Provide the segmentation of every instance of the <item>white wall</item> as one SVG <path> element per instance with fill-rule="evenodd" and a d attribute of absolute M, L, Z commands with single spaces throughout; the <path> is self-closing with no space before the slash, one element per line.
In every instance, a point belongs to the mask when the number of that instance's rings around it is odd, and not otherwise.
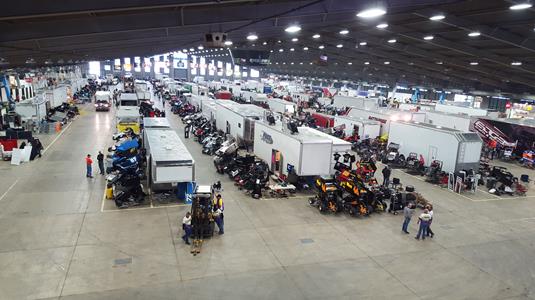
<path fill-rule="evenodd" d="M 282 173 L 287 176 L 287 164 L 290 164 L 294 166 L 297 174 L 300 175 L 300 164 L 301 146 L 300 142 L 292 138 L 262 122 L 256 122 L 254 132 L 254 141 L 253 152 L 268 164 L 271 171 L 272 153 L 273 149 L 280 151 L 282 154 Z M 262 135 L 265 133 L 270 135 L 273 142 L 273 144 L 269 144 L 262 140 Z"/>
<path fill-rule="evenodd" d="M 234 138 L 243 137 L 244 129 L 244 118 L 238 114 L 231 110 L 219 104 L 216 104 L 216 123 L 217 129 L 221 130 L 226 133 L 226 123 L 228 122 L 230 126 L 230 133 Z"/>

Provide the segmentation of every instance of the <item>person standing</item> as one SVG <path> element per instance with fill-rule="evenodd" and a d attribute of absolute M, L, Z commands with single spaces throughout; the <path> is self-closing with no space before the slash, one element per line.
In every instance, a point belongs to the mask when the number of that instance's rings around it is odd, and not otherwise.
<path fill-rule="evenodd" d="M 414 213 L 414 208 L 412 203 L 409 203 L 404 209 L 404 221 L 402 227 L 402 231 L 407 234 L 409 234 L 408 230 L 408 226 L 411 220 Z"/>
<path fill-rule="evenodd" d="M 387 165 L 383 168 L 382 172 L 383 176 L 383 186 L 389 187 L 388 186 L 390 182 L 391 168 Z"/>
<path fill-rule="evenodd" d="M 218 194 L 214 200 L 213 203 L 213 208 L 214 214 L 213 212 L 214 219 L 219 229 L 219 233 L 220 235 L 224 234 L 224 215 L 223 213 L 224 209 L 224 205 L 223 200 L 221 196 L 221 194 Z"/>
<path fill-rule="evenodd" d="M 104 156 L 102 152 L 100 150 L 97 156 L 98 166 L 99 167 L 100 175 L 104 175 Z"/>
<path fill-rule="evenodd" d="M 86 177 L 89 178 L 93 178 L 92 173 L 92 165 L 93 161 L 92 161 L 90 153 L 89 155 L 88 153 L 85 159 L 86 163 Z"/>
<path fill-rule="evenodd" d="M 184 231 L 184 236 L 183 234 L 182 238 L 187 245 L 190 245 L 189 238 L 191 235 L 192 231 L 191 220 L 192 220 L 191 213 L 189 212 L 187 212 L 182 221 L 182 227 Z"/>
<path fill-rule="evenodd" d="M 414 239 L 420 240 L 420 236 L 424 241 L 427 234 L 427 230 L 429 226 L 429 223 L 431 219 L 431 215 L 430 215 L 428 210 L 426 209 L 425 208 L 422 214 L 420 214 L 418 221 L 419 227 L 417 235 Z"/>
<path fill-rule="evenodd" d="M 433 206 L 430 204 L 427 205 L 428 212 L 431 217 L 431 218 L 428 225 L 427 232 L 427 236 L 431 237 L 432 239 L 434 236 L 434 234 L 430 227 L 432 223 L 434 214 L 433 211 Z"/>

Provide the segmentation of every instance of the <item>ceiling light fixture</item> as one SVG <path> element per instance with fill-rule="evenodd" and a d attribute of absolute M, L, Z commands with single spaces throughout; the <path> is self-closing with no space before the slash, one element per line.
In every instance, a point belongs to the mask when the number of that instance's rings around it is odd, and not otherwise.
<path fill-rule="evenodd" d="M 298 40 L 298 38 L 292 38 L 292 42 L 297 42 Z"/>
<path fill-rule="evenodd" d="M 359 45 L 364 46 L 368 45 L 367 44 L 367 42 L 360 42 Z"/>
<path fill-rule="evenodd" d="M 296 50 L 294 48 L 290 48 L 290 52 L 291 50 L 292 52 Z"/>
<path fill-rule="evenodd" d="M 376 27 L 380 29 L 384 29 L 388 27 L 388 24 L 386 23 L 380 23 L 382 24 L 378 24 Z"/>
<path fill-rule="evenodd" d="M 521 66 L 522 64 L 522 62 L 514 61 L 516 62 L 512 62 L 511 65 L 516 66 Z"/>
<path fill-rule="evenodd" d="M 258 39 L 258 36 L 255 34 L 249 34 L 246 38 L 248 39 L 246 40 L 253 41 L 254 41 Z"/>
<path fill-rule="evenodd" d="M 475 32 L 471 32 L 467 35 L 470 37 L 476 37 L 481 35 L 481 33 L 477 31 L 473 31 Z"/>
<path fill-rule="evenodd" d="M 309 48 L 308 47 L 304 47 L 303 49 L 304 51 L 308 51 Z"/>
<path fill-rule="evenodd" d="M 445 15 L 441 14 L 437 14 L 439 15 L 434 15 L 429 18 L 429 19 L 433 21 L 437 21 L 445 19 Z"/>
<path fill-rule="evenodd" d="M 314 39 L 317 39 L 321 37 L 320 34 L 315 34 L 311 37 Z"/>
<path fill-rule="evenodd" d="M 288 26 L 285 30 L 286 32 L 291 33 L 295 33 L 300 31 L 301 29 L 301 27 L 297 25 L 290 25 L 292 26 Z"/>
<path fill-rule="evenodd" d="M 279 52 L 284 52 L 284 49 L 280 48 L 282 49 L 279 49 Z"/>
<path fill-rule="evenodd" d="M 369 65 L 371 63 L 367 61 L 363 63 L 366 65 Z"/>
<path fill-rule="evenodd" d="M 229 46 L 233 45 L 233 42 L 229 40 L 228 40 L 224 42 L 224 45 Z"/>
<path fill-rule="evenodd" d="M 386 12 L 384 9 L 380 8 L 370 8 L 372 9 L 367 9 L 362 11 L 357 14 L 357 18 L 358 17 L 366 19 L 378 17 L 383 15 L 387 13 Z"/>
<path fill-rule="evenodd" d="M 480 64 L 477 62 L 469 62 L 471 63 L 469 64 L 474 66 Z"/>
<path fill-rule="evenodd" d="M 195 51 L 195 49 L 194 48 L 190 48 L 189 51 L 192 52 L 190 51 Z"/>
<path fill-rule="evenodd" d="M 426 40 L 433 40 L 434 38 L 434 36 L 430 35 L 426 36 L 424 36 L 423 39 Z"/>
<path fill-rule="evenodd" d="M 344 35 L 348 34 L 349 32 L 349 30 L 345 29 L 344 29 L 340 31 L 339 34 Z"/>
<path fill-rule="evenodd" d="M 261 44 L 266 45 L 267 45 L 267 42 L 265 41 Z"/>
<path fill-rule="evenodd" d="M 385 65 L 389 65 L 391 63 L 389 61 L 385 61 L 384 63 Z"/>
<path fill-rule="evenodd" d="M 346 63 L 349 65 L 350 65 L 354 64 L 351 62 Z"/>
<path fill-rule="evenodd" d="M 326 48 L 325 47 L 324 45 L 321 45 L 317 48 L 322 49 Z"/>
<path fill-rule="evenodd" d="M 398 41 L 395 39 L 392 39 L 388 40 L 388 43 L 395 43 Z"/>
<path fill-rule="evenodd" d="M 344 47 L 343 46 L 343 44 L 339 44 L 335 47 L 340 48 Z"/>
<path fill-rule="evenodd" d="M 436 64 L 441 65 L 444 63 L 441 61 L 437 61 Z"/>
<path fill-rule="evenodd" d="M 204 46 L 200 45 L 197 47 L 199 50 L 203 50 L 204 48 Z"/>
<path fill-rule="evenodd" d="M 517 3 L 509 7 L 512 10 L 520 10 L 527 9 L 532 7 L 532 4 L 529 2 L 524 2 L 522 3 Z"/>

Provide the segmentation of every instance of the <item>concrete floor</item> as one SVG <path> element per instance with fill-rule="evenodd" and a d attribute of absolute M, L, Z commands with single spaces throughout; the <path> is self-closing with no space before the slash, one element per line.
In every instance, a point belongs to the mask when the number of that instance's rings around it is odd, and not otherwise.
<path fill-rule="evenodd" d="M 304 299 L 535 299 L 535 198 L 532 190 L 526 198 L 496 198 L 482 191 L 476 197 L 460 196 L 395 171 L 405 184 L 411 184 L 435 204 L 434 239 L 419 241 L 413 239 L 417 224 L 410 225 L 411 235 L 401 234 L 402 215 L 376 214 L 366 218 L 351 218 L 345 215 L 322 215 L 308 204 L 304 195 L 286 199 L 253 200 L 234 188 L 228 178 L 215 174 L 210 157 L 201 154 L 198 144 L 188 139 L 186 143 L 196 160 L 196 173 L 200 184 L 222 180 L 224 187 L 226 233 L 206 242 L 200 255 L 193 257 L 180 239 L 180 219 L 189 208 L 185 206 L 116 210 L 107 202 L 103 202 L 104 178 L 87 179 L 84 175 L 84 155 L 108 148 L 113 125 L 113 113 L 96 113 L 86 106 L 85 111 L 46 152 L 42 159 L 17 167 L 0 162 L 0 299 Z M 177 117 L 169 114 L 174 126 L 181 128 Z"/>

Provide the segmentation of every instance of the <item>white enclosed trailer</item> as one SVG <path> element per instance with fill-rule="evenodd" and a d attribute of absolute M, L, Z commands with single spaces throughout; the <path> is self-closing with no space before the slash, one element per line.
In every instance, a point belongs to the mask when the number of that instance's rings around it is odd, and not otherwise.
<path fill-rule="evenodd" d="M 204 101 L 212 101 L 214 100 L 206 96 L 201 96 L 193 94 L 189 94 L 187 97 L 188 102 L 192 105 L 199 109 L 201 109 Z"/>
<path fill-rule="evenodd" d="M 424 123 L 426 119 L 426 114 L 423 112 L 413 112 L 382 108 L 383 109 L 362 109 L 353 107 L 348 112 L 347 116 L 373 120 L 381 122 L 381 128 L 380 135 L 388 134 L 391 121 L 395 121 L 399 120 L 404 121 L 414 121 Z"/>
<path fill-rule="evenodd" d="M 268 104 L 271 110 L 275 112 L 282 113 L 295 113 L 297 110 L 297 104 L 295 103 L 276 98 L 272 99 L 269 99 Z"/>
<path fill-rule="evenodd" d="M 435 106 L 435 111 L 439 112 L 443 112 L 455 114 L 465 114 L 471 116 L 487 116 L 489 111 L 482 109 L 469 107 L 459 106 L 448 104 L 443 104 L 437 103 Z"/>
<path fill-rule="evenodd" d="M 134 84 L 135 88 L 136 96 L 137 94 L 138 99 L 143 100 L 150 100 L 151 98 L 151 94 L 149 90 L 149 83 L 145 81 L 141 80 L 135 80 Z"/>
<path fill-rule="evenodd" d="M 179 183 L 186 182 L 193 182 L 195 179 L 195 163 L 193 158 L 186 147 L 181 140 L 175 130 L 169 128 L 159 129 L 154 128 L 150 129 L 146 129 L 144 135 L 146 136 L 145 147 L 147 152 L 148 176 L 149 185 L 152 190 L 163 188 L 167 189 Z"/>
<path fill-rule="evenodd" d="M 206 117 L 208 120 L 212 121 L 216 119 L 216 114 L 217 106 L 214 99 L 210 99 L 210 101 L 206 100 L 202 102 L 201 111 L 202 111 L 202 115 Z"/>
<path fill-rule="evenodd" d="M 257 122 L 255 125 L 254 142 L 254 153 L 268 164 L 272 172 L 278 175 L 288 176 L 288 168 L 293 168 L 298 176 L 306 176 L 329 175 L 333 174 L 333 151 L 338 152 L 346 151 L 352 146 L 344 143 L 348 143 L 337 138 L 338 142 L 333 142 L 334 137 L 330 137 L 314 129 L 307 127 L 298 127 L 299 133 L 293 135 L 278 122 L 274 125 L 270 125 L 264 122 Z"/>
<path fill-rule="evenodd" d="M 249 143 L 253 142 L 254 128 L 255 121 L 263 119 L 266 110 L 255 105 L 249 104 L 241 104 L 227 100 L 216 100 L 216 127 L 226 133 L 231 135 L 239 141 L 241 140 Z"/>
<path fill-rule="evenodd" d="M 367 119 L 357 117 L 341 116 L 334 116 L 334 127 L 345 125 L 344 131 L 346 136 L 350 136 L 354 134 L 355 128 L 358 134 L 361 139 L 375 138 L 380 135 L 381 125 L 380 121 L 375 121 Z"/>
<path fill-rule="evenodd" d="M 139 106 L 140 102 L 138 98 L 136 93 L 126 93 L 124 92 L 120 94 L 119 102 L 119 106 Z"/>
<path fill-rule="evenodd" d="M 169 121 L 166 117 L 144 117 L 143 120 L 144 129 L 154 129 L 156 128 L 160 129 L 165 128 L 171 128 Z"/>
<path fill-rule="evenodd" d="M 370 98 L 370 99 L 358 97 L 335 95 L 333 99 L 333 106 L 339 108 L 351 107 L 369 109 L 376 109 L 379 107 L 378 102 L 378 98 Z"/>
<path fill-rule="evenodd" d="M 482 139 L 475 133 L 469 133 L 424 123 L 398 121 L 391 123 L 389 134 L 389 143 L 396 143 L 400 145 L 399 152 L 407 157 L 412 152 L 422 155 L 425 159 L 425 165 L 428 166 L 435 159 L 443 162 L 442 170 L 446 172 L 456 172 L 465 169 L 472 169 L 478 171 L 482 146 Z"/>

